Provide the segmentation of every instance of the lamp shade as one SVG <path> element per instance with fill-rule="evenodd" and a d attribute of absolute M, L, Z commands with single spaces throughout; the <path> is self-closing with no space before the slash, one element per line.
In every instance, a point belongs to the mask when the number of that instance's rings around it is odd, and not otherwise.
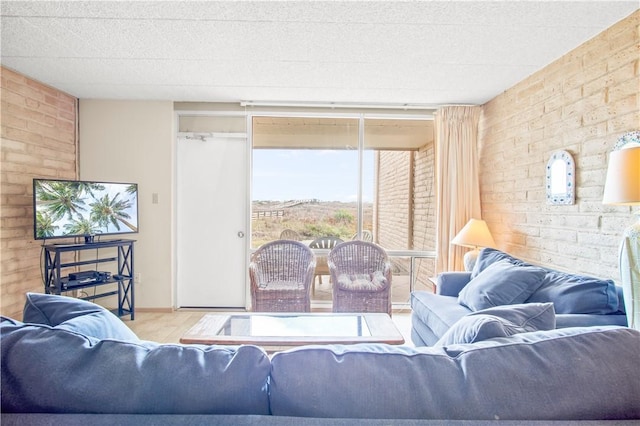
<path fill-rule="evenodd" d="M 486 223 L 484 220 L 474 219 L 472 217 L 469 221 L 455 237 L 451 242 L 456 245 L 475 248 L 480 247 L 495 247 L 495 243 Z"/>
<path fill-rule="evenodd" d="M 603 204 L 631 205 L 640 204 L 640 145 L 635 146 L 625 147 L 618 150 L 612 151 L 610 154 L 603 198 Z"/>

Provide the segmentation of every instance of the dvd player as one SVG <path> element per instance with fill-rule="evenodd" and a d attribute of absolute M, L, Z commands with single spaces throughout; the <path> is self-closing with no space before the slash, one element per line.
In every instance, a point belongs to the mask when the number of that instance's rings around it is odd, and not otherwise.
<path fill-rule="evenodd" d="M 98 272 L 96 271 L 81 271 L 77 272 L 71 273 L 69 275 L 69 279 L 72 280 L 76 281 L 83 280 L 89 278 L 97 278 L 98 276 Z"/>

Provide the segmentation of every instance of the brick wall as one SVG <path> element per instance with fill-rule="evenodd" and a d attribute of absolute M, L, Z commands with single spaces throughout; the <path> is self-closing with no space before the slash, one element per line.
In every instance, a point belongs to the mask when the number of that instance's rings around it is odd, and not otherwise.
<path fill-rule="evenodd" d="M 417 250 L 434 251 L 435 247 L 436 224 L 435 207 L 436 200 L 435 193 L 435 153 L 434 144 L 431 143 L 414 153 L 413 171 L 414 175 L 413 201 L 413 248 Z M 426 278 L 435 275 L 435 259 L 417 259 L 415 275 L 418 284 L 431 285 Z"/>
<path fill-rule="evenodd" d="M 436 200 L 435 193 L 435 153 L 434 144 L 431 143 L 414 153 L 413 172 L 414 175 L 413 182 L 413 249 L 429 251 L 435 250 L 435 236 L 436 230 L 435 204 Z"/>
<path fill-rule="evenodd" d="M 606 172 L 608 154 L 620 135 L 628 131 L 640 129 L 640 71 L 639 30 L 640 12 L 636 12 L 500 95 L 483 106 L 480 127 L 480 179 L 483 216 L 492 232 L 499 248 L 525 259 L 557 268 L 617 279 L 617 249 L 623 230 L 635 220 L 629 207 L 604 206 L 601 201 Z M 551 154 L 557 150 L 567 150 L 573 155 L 576 165 L 576 204 L 568 206 L 547 206 L 545 195 L 545 166 Z"/>
<path fill-rule="evenodd" d="M 34 177 L 73 179 L 77 178 L 76 165 L 76 98 L 23 76 L 5 68 L 0 68 L 1 78 L 1 118 L 0 217 L 0 290 L 1 302 L 0 307 L 2 314 L 21 319 L 25 293 L 29 291 L 43 292 L 41 272 L 40 241 L 33 240 L 32 181 Z"/>
<path fill-rule="evenodd" d="M 377 204 L 376 218 L 377 226 L 376 238 L 379 244 L 388 249 L 394 249 L 398 250 L 407 249 L 410 243 L 409 239 L 411 198 L 410 197 L 412 172 L 410 151 L 379 151 L 378 171 Z"/>
<path fill-rule="evenodd" d="M 433 142 L 417 151 L 383 151 L 379 153 L 376 221 L 377 225 L 377 242 L 387 249 L 400 250 L 435 250 L 435 196 L 434 177 L 435 153 Z M 434 259 L 417 259 L 415 275 L 419 283 L 428 285 L 427 277 L 434 275 Z M 408 271 L 410 266 L 407 258 L 395 258 L 394 263 L 396 270 Z"/>

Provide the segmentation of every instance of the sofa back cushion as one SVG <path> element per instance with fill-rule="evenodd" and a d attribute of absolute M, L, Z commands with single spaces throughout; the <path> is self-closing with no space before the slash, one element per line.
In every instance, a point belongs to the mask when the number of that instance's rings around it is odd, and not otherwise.
<path fill-rule="evenodd" d="M 1 412 L 167 414 L 269 414 L 269 405 L 267 387 L 270 365 L 269 359 L 262 349 L 254 346 L 227 347 L 196 345 L 159 344 L 140 341 L 122 341 L 114 339 L 99 339 L 73 331 L 44 325 L 23 323 L 3 317 L 0 322 L 1 380 Z"/>
<path fill-rule="evenodd" d="M 557 314 L 599 314 L 604 315 L 618 313 L 620 306 L 615 284 L 612 280 L 603 280 L 597 278 L 549 270 L 544 278 L 540 287 L 529 297 L 528 302 L 543 302 L 552 301 Z"/>
<path fill-rule="evenodd" d="M 613 314 L 620 313 L 619 296 L 613 281 L 559 271 L 543 267 L 539 267 L 544 270 L 545 274 L 538 288 L 530 295 L 526 301 L 539 303 L 550 302 L 554 303 L 555 314 Z M 481 250 L 471 275 L 472 280 L 494 263 L 505 260 L 514 265 L 523 266 L 534 266 L 530 264 L 501 251 L 490 248 L 485 248 Z"/>
<path fill-rule="evenodd" d="M 472 344 L 417 348 L 367 344 L 304 347 L 274 354 L 272 358 L 271 385 L 271 409 L 273 415 L 340 418 L 509 420 L 514 419 L 610 419 L 639 418 L 640 406 L 637 397 L 640 391 L 640 371 L 637 367 L 637 355 L 640 332 L 626 328 L 606 328 L 588 327 L 519 334 L 506 338 L 498 338 Z"/>

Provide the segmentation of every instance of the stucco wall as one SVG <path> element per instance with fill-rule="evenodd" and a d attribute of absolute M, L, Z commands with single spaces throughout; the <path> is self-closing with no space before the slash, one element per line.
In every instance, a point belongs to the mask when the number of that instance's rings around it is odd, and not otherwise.
<path fill-rule="evenodd" d="M 639 31 L 640 11 L 635 13 L 513 87 L 483 106 L 480 127 L 480 180 L 483 217 L 487 222 L 499 248 L 531 261 L 563 269 L 617 279 L 617 249 L 623 230 L 635 220 L 629 207 L 606 206 L 601 203 L 609 152 L 621 134 L 640 128 L 640 107 L 639 103 L 640 71 Z M 567 206 L 547 206 L 545 192 L 545 168 L 551 154 L 557 150 L 568 150 L 576 162 L 576 204 Z"/>
<path fill-rule="evenodd" d="M 152 308 L 172 309 L 173 303 L 173 284 L 174 275 L 173 260 L 172 219 L 174 210 L 173 179 L 174 162 L 173 157 L 175 139 L 173 103 L 168 101 L 130 101 L 86 100 L 79 101 L 80 124 L 79 128 L 80 148 L 79 165 L 82 179 L 138 183 L 139 223 L 139 232 L 131 237 L 135 240 L 135 271 L 142 279 L 135 286 L 137 309 Z M 99 298 L 96 302 L 112 307 L 115 302 Z"/>

